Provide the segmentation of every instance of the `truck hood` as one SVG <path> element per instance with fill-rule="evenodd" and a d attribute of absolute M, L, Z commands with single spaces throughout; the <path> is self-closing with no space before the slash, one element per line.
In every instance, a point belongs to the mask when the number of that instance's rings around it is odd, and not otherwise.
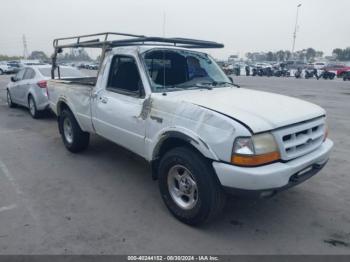
<path fill-rule="evenodd" d="M 325 115 L 325 111 L 320 107 L 311 103 L 298 99 L 286 96 L 265 92 L 239 88 L 216 88 L 212 90 L 192 90 L 166 93 L 168 97 L 200 106 L 223 114 L 235 119 L 249 127 L 253 133 L 257 133 L 270 130 L 311 119 Z"/>

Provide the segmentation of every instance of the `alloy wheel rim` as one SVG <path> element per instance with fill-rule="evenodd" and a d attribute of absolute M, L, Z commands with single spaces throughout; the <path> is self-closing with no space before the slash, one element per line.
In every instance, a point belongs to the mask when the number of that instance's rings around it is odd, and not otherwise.
<path fill-rule="evenodd" d="M 176 165 L 169 169 L 167 180 L 168 184 L 168 188 L 170 195 L 175 203 L 181 208 L 187 210 L 191 209 L 197 204 L 198 200 L 198 189 L 196 181 L 194 177 L 190 171 L 186 167 L 182 165 Z"/>
<path fill-rule="evenodd" d="M 63 124 L 63 129 L 65 138 L 67 142 L 71 144 L 73 141 L 73 131 L 72 127 L 71 122 L 68 118 L 65 118 Z"/>
<path fill-rule="evenodd" d="M 35 106 L 34 102 L 32 98 L 30 98 L 29 101 L 29 109 L 32 116 L 36 115 L 35 114 Z"/>

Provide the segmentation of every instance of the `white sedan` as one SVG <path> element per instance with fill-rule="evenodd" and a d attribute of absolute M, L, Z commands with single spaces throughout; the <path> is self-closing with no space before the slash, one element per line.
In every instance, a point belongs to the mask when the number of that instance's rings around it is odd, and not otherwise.
<path fill-rule="evenodd" d="M 48 109 L 49 105 L 48 99 L 47 84 L 47 80 L 51 78 L 51 65 L 36 65 L 34 66 L 27 66 L 21 69 L 15 76 L 11 77 L 11 82 L 7 86 L 7 102 L 9 107 L 15 107 L 16 105 L 20 105 L 28 108 L 30 115 L 34 118 L 39 118 L 41 111 Z M 86 77 L 83 73 L 76 69 L 72 67 L 65 66 L 61 66 L 59 71 L 60 71 L 61 78 L 73 78 Z"/>

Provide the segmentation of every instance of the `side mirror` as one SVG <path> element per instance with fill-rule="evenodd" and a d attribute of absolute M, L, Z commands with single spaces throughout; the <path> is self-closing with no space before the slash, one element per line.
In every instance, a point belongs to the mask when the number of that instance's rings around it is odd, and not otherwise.
<path fill-rule="evenodd" d="M 18 80 L 14 77 L 16 76 L 12 76 L 11 78 L 11 82 L 16 82 Z"/>

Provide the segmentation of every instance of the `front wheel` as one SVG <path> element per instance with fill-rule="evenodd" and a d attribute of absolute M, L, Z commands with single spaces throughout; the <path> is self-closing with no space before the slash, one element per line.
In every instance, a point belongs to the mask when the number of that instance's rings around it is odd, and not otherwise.
<path fill-rule="evenodd" d="M 159 187 L 162 198 L 170 212 L 178 219 L 183 222 L 190 225 L 198 225 L 217 217 L 224 206 L 226 197 L 216 176 L 213 169 L 207 159 L 206 159 L 198 153 L 191 149 L 186 147 L 178 147 L 167 152 L 161 159 L 159 166 Z"/>
<path fill-rule="evenodd" d="M 11 94 L 10 93 L 8 89 L 7 91 L 7 103 L 10 108 L 14 108 L 16 105 L 16 104 L 12 102 Z"/>
<path fill-rule="evenodd" d="M 58 124 L 62 139 L 65 146 L 68 150 L 74 153 L 76 153 L 80 152 L 84 150 L 88 147 L 89 141 L 89 133 L 82 131 L 79 125 L 71 111 L 67 109 L 64 109 L 60 116 Z"/>

